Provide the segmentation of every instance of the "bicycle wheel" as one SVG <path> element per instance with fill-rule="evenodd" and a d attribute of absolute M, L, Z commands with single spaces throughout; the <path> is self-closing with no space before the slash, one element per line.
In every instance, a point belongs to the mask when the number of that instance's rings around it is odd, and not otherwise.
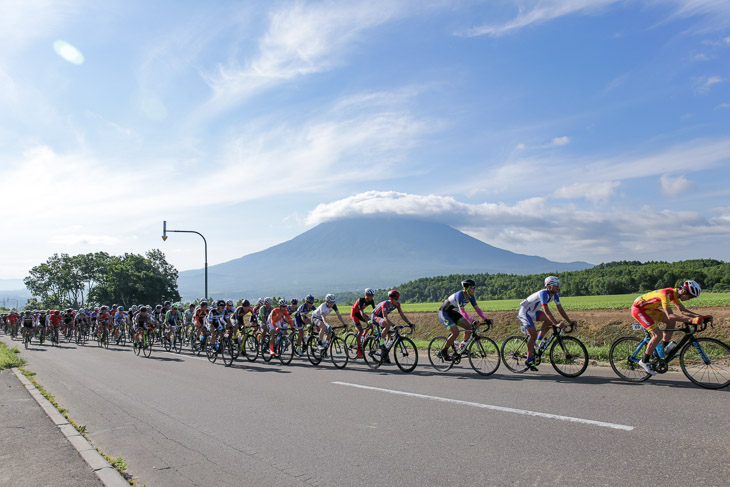
<path fill-rule="evenodd" d="M 346 348 L 346 352 L 349 359 L 355 360 L 357 357 L 359 334 L 355 332 L 348 332 L 344 338 L 344 343 Z"/>
<path fill-rule="evenodd" d="M 145 357 L 149 357 L 151 356 L 152 348 L 152 342 L 149 337 L 143 337 L 142 340 L 142 352 Z"/>
<path fill-rule="evenodd" d="M 500 367 L 500 353 L 499 348 L 495 342 L 491 339 L 486 337 L 478 337 L 473 340 L 469 346 L 468 350 L 469 362 L 472 367 L 478 374 L 486 376 L 493 374 Z"/>
<path fill-rule="evenodd" d="M 371 336 L 366 338 L 366 339 L 362 346 L 363 352 L 363 357 L 366 364 L 373 369 L 377 369 L 382 364 L 382 354 L 381 352 L 378 338 L 374 336 Z"/>
<path fill-rule="evenodd" d="M 614 372 L 622 379 L 632 382 L 641 382 L 647 380 L 651 375 L 644 370 L 638 363 L 645 353 L 646 345 L 640 338 L 632 336 L 629 336 L 620 338 L 613 343 L 609 352 L 609 362 Z"/>
<path fill-rule="evenodd" d="M 719 389 L 730 385 L 730 346 L 714 338 L 696 338 L 693 342 L 687 343 L 680 353 L 680 365 L 687 378 L 699 386 L 710 389 Z"/>
<path fill-rule="evenodd" d="M 288 334 L 284 333 L 281 337 L 277 346 L 277 351 L 280 361 L 282 365 L 288 365 L 292 362 L 294 352 L 292 343 L 290 338 Z"/>
<path fill-rule="evenodd" d="M 232 343 L 230 338 L 223 338 L 219 343 L 219 352 L 225 366 L 231 366 L 233 362 L 232 349 Z"/>
<path fill-rule="evenodd" d="M 215 345 L 214 343 L 209 343 L 210 339 L 206 339 L 207 344 L 206 349 L 206 354 L 208 359 L 211 363 L 215 363 L 217 359 L 217 355 L 215 348 L 214 349 Z"/>
<path fill-rule="evenodd" d="M 560 374 L 566 377 L 578 377 L 587 369 L 588 363 L 588 353 L 586 348 L 580 340 L 574 337 L 568 336 L 562 336 L 554 340 L 550 350 L 550 360 L 555 370 Z"/>
<path fill-rule="evenodd" d="M 318 347 L 320 346 L 319 339 L 317 335 L 312 335 L 307 342 L 307 355 L 310 362 L 314 365 L 319 365 L 322 359 L 322 350 Z"/>
<path fill-rule="evenodd" d="M 164 335 L 161 339 L 164 348 L 166 352 L 170 352 L 172 348 L 172 343 L 168 336 Z"/>
<path fill-rule="evenodd" d="M 392 351 L 396 364 L 401 371 L 405 373 L 410 373 L 415 369 L 418 363 L 418 351 L 414 342 L 410 338 L 402 337 L 393 346 Z"/>
<path fill-rule="evenodd" d="M 232 337 L 231 340 L 231 345 L 232 345 L 231 349 L 233 360 L 235 360 L 239 357 L 241 349 L 241 345 L 238 340 L 243 340 L 243 338 L 239 336 L 240 337 Z"/>
<path fill-rule="evenodd" d="M 176 353 L 180 354 L 182 350 L 183 342 L 182 334 L 181 336 L 179 333 L 175 333 L 173 339 L 173 349 L 174 349 Z"/>
<path fill-rule="evenodd" d="M 271 336 L 267 335 L 261 338 L 259 347 L 262 359 L 266 362 L 270 362 L 273 356 L 270 352 L 270 337 Z"/>
<path fill-rule="evenodd" d="M 247 334 L 242 345 L 242 352 L 246 358 L 248 360 L 252 362 L 256 360 L 258 356 L 259 352 L 258 343 L 255 336 L 251 334 Z"/>
<path fill-rule="evenodd" d="M 126 341 L 127 335 L 125 330 L 120 330 L 120 336 L 119 334 L 118 344 L 122 346 L 124 346 L 126 345 Z"/>
<path fill-rule="evenodd" d="M 447 337 L 443 336 L 439 336 L 432 339 L 428 346 L 428 356 L 430 364 L 437 370 L 441 372 L 445 372 L 452 368 L 454 364 L 453 360 L 444 360 L 440 355 L 447 341 Z"/>
<path fill-rule="evenodd" d="M 502 354 L 502 359 L 506 367 L 511 371 L 515 373 L 521 373 L 529 369 L 525 364 L 525 361 L 527 357 L 527 337 L 523 335 L 515 335 L 509 337 L 503 342 L 501 350 Z"/>
<path fill-rule="evenodd" d="M 133 350 L 134 354 L 138 356 L 140 354 L 141 350 L 141 344 L 139 340 L 138 339 L 134 339 L 132 344 L 133 346 Z"/>
<path fill-rule="evenodd" d="M 333 336 L 329 348 L 329 355 L 334 366 L 339 369 L 343 369 L 348 364 L 349 358 L 348 349 L 345 340 L 337 336 Z"/>

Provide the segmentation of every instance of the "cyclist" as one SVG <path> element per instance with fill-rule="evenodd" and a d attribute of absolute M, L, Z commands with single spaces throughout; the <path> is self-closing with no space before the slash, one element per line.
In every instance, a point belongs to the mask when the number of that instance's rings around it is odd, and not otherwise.
<path fill-rule="evenodd" d="M 525 365 L 533 371 L 537 370 L 534 360 L 534 351 L 536 343 L 539 343 L 552 325 L 562 328 L 566 326 L 555 319 L 548 307 L 549 301 L 554 301 L 557 309 L 561 316 L 572 325 L 576 326 L 577 322 L 570 319 L 560 303 L 559 296 L 560 280 L 555 276 L 549 276 L 544 279 L 545 288 L 532 294 L 520 303 L 518 318 L 523 323 L 522 330 L 529 335 L 527 346 L 527 357 Z M 535 321 L 543 322 L 539 333 L 535 330 Z"/>
<path fill-rule="evenodd" d="M 325 297 L 325 301 L 316 309 L 312 313 L 312 322 L 319 330 L 320 351 L 326 348 L 327 344 L 324 337 L 326 331 L 328 336 L 331 328 L 331 326 L 326 321 L 326 316 L 334 310 L 342 325 L 346 327 L 347 325 L 337 308 L 335 295 L 331 294 L 327 294 Z"/>
<path fill-rule="evenodd" d="M 375 309 L 374 297 L 375 291 L 371 288 L 365 288 L 365 297 L 361 297 L 356 300 L 351 309 L 350 316 L 357 330 L 357 358 L 362 358 L 362 341 L 369 330 L 372 330 L 372 323 L 363 314 L 366 307 L 370 306 Z"/>
<path fill-rule="evenodd" d="M 63 330 L 64 334 L 68 337 L 73 336 L 74 332 L 74 312 L 72 308 L 67 308 L 63 315 Z"/>
<path fill-rule="evenodd" d="M 62 315 L 60 310 L 53 310 L 48 319 L 48 326 L 51 327 L 49 330 L 53 335 L 51 335 L 59 339 L 59 332 L 63 319 Z"/>
<path fill-rule="evenodd" d="M 287 322 L 292 328 L 294 325 L 290 315 L 286 299 L 280 299 L 278 308 L 272 309 L 269 318 L 270 352 L 271 356 L 275 355 L 275 349 L 276 341 L 280 329 L 286 330 L 287 326 Z"/>
<path fill-rule="evenodd" d="M 230 316 L 226 309 L 226 304 L 225 300 L 218 300 L 216 304 L 216 308 L 211 310 L 207 317 L 207 323 L 208 329 L 211 333 L 211 342 L 217 350 L 219 332 L 222 332 L 226 327 L 230 329 L 232 325 L 230 320 Z"/>
<path fill-rule="evenodd" d="M 260 327 L 261 331 L 261 343 L 263 343 L 264 338 L 268 333 L 269 317 L 272 310 L 272 297 L 266 297 L 263 303 L 260 307 L 258 313 L 258 317 L 257 321 Z"/>
<path fill-rule="evenodd" d="M 154 329 L 155 323 L 146 306 L 140 306 L 138 314 L 134 317 L 134 331 L 135 341 L 139 341 L 142 337 L 142 333 L 146 328 L 151 334 Z"/>
<path fill-rule="evenodd" d="M 75 317 L 74 323 L 77 333 L 85 333 L 88 331 L 87 328 L 89 323 L 89 319 L 84 308 L 80 308 L 78 312 Z"/>
<path fill-rule="evenodd" d="M 112 323 L 112 318 L 108 310 L 107 306 L 102 306 L 98 315 L 97 320 L 98 324 L 97 329 L 97 335 L 103 335 L 104 330 L 110 331 Z"/>
<path fill-rule="evenodd" d="M 193 318 L 196 331 L 196 338 L 200 340 L 208 313 L 209 313 L 208 305 L 207 301 L 203 300 L 196 308 L 193 314 Z"/>
<path fill-rule="evenodd" d="M 164 325 L 167 333 L 166 334 L 168 340 L 171 344 L 173 341 L 173 334 L 175 333 L 182 323 L 183 318 L 177 307 L 173 305 L 165 314 L 164 321 Z"/>
<path fill-rule="evenodd" d="M 233 314 L 233 320 L 235 323 L 239 333 L 237 337 L 237 343 L 241 343 L 243 339 L 244 334 L 245 330 L 245 321 L 244 319 L 247 314 L 252 313 L 253 309 L 248 299 L 244 299 L 240 306 L 237 307 Z"/>
<path fill-rule="evenodd" d="M 691 311 L 684 307 L 681 302 L 700 296 L 701 288 L 699 284 L 693 280 L 687 280 L 678 288 L 666 288 L 658 290 L 639 296 L 632 305 L 631 314 L 652 336 L 646 348 L 644 357 L 639 361 L 639 365 L 650 375 L 657 374 L 650 366 L 651 356 L 660 341 L 664 352 L 669 354 L 676 346 L 676 342 L 667 343 L 671 338 L 673 331 L 669 330 L 665 331 L 659 329 L 656 322 L 664 322 L 668 328 L 674 328 L 674 324 L 678 322 L 689 323 L 697 325 L 710 318 Z M 670 301 L 674 303 L 683 315 L 674 314 L 670 306 Z"/>
<path fill-rule="evenodd" d="M 390 329 L 393 324 L 388 317 L 389 313 L 397 309 L 402 320 L 407 323 L 410 327 L 415 327 L 403 313 L 399 300 L 401 295 L 397 290 L 393 289 L 388 292 L 388 299 L 378 304 L 371 314 L 371 321 L 378 324 L 381 328 L 381 350 L 383 363 L 391 363 L 387 353 L 387 348 L 385 344 L 382 340 L 391 340 Z"/>
<path fill-rule="evenodd" d="M 28 334 L 32 337 L 34 328 L 36 324 L 36 320 L 30 310 L 26 310 L 24 314 L 21 319 L 22 327 L 22 336 L 24 341 Z"/>
<path fill-rule="evenodd" d="M 457 338 L 460 332 L 460 327 L 465 329 L 464 340 L 459 348 L 459 352 L 463 351 L 463 348 L 469 340 L 471 336 L 474 321 L 465 308 L 466 304 L 470 303 L 480 318 L 486 322 L 490 322 L 484 313 L 479 307 L 475 298 L 476 282 L 471 279 L 467 279 L 461 282 L 462 288 L 463 289 L 449 296 L 439 308 L 438 318 L 450 333 L 444 347 L 437 355 L 447 361 L 452 359 L 449 355 L 448 351 Z"/>
<path fill-rule="evenodd" d="M 311 295 L 305 296 L 305 301 L 296 311 L 294 315 L 295 326 L 297 330 L 297 345 L 294 350 L 297 355 L 302 356 L 302 351 L 304 330 L 305 324 L 313 324 L 308 314 L 317 308 L 313 305 L 314 301 L 314 297 Z"/>

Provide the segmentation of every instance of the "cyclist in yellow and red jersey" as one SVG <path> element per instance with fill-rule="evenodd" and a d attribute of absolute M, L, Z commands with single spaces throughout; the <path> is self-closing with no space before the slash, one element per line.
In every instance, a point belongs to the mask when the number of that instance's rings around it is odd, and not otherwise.
<path fill-rule="evenodd" d="M 206 323 L 206 319 L 209 312 L 208 305 L 207 301 L 203 300 L 198 307 L 194 310 L 193 315 L 193 323 L 195 327 L 196 333 L 196 338 L 200 340 L 202 332 L 203 327 Z"/>
<path fill-rule="evenodd" d="M 375 291 L 371 288 L 365 288 L 365 297 L 361 297 L 352 305 L 350 316 L 357 330 L 357 358 L 362 358 L 362 342 L 368 330 L 372 329 L 372 324 L 363 314 L 365 308 L 369 306 L 375 309 L 374 297 Z"/>
<path fill-rule="evenodd" d="M 676 342 L 667 343 L 671 338 L 673 332 L 659 329 L 656 322 L 664 322 L 668 328 L 674 328 L 674 324 L 678 322 L 689 323 L 697 325 L 710 318 L 691 311 L 684 307 L 681 302 L 691 299 L 700 295 L 701 291 L 700 285 L 693 280 L 687 280 L 678 288 L 666 288 L 651 292 L 638 297 L 634 302 L 631 309 L 632 316 L 653 336 L 647 345 L 645 354 L 638 364 L 651 375 L 657 374 L 650 366 L 651 356 L 658 344 L 662 340 L 663 353 L 671 352 L 676 345 Z M 670 302 L 675 304 L 682 315 L 674 314 L 670 306 Z"/>

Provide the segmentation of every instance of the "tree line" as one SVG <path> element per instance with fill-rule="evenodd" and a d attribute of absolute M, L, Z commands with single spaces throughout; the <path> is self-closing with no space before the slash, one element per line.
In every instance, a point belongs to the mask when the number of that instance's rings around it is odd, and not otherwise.
<path fill-rule="evenodd" d="M 144 255 L 126 253 L 120 257 L 101 252 L 73 255 L 63 254 L 53 254 L 47 261 L 32 268 L 24 281 L 27 288 L 34 296 L 26 305 L 26 309 L 59 309 L 70 307 L 75 309 L 92 305 L 116 303 L 128 308 L 133 304 L 146 303 L 156 304 L 166 300 L 175 301 L 180 299 L 177 286 L 178 271 L 166 261 L 165 256 L 159 249 L 147 251 Z"/>
<path fill-rule="evenodd" d="M 640 293 L 662 288 L 678 286 L 683 280 L 694 279 L 699 283 L 704 291 L 719 292 L 730 292 L 730 263 L 712 259 L 697 259 L 676 262 L 652 261 L 643 263 L 638 261 L 623 261 L 603 263 L 586 270 L 555 273 L 561 280 L 561 295 L 580 296 Z M 478 285 L 478 299 L 515 299 L 524 298 L 542 287 L 545 274 L 522 275 L 485 273 L 473 275 L 458 274 L 417 279 L 397 286 L 405 302 L 435 302 L 443 300 L 460 288 L 460 282 L 467 278 L 473 278 Z"/>

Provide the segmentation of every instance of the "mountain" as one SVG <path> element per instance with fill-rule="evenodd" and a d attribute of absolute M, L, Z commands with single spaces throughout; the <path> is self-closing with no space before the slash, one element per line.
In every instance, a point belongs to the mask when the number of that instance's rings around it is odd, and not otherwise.
<path fill-rule="evenodd" d="M 401 218 L 362 218 L 325 222 L 290 240 L 259 252 L 209 267 L 209 294 L 215 297 L 243 297 L 254 298 L 266 295 L 286 296 L 319 295 L 329 292 L 350 291 L 366 287 L 381 288 L 394 286 L 417 278 L 460 273 L 503 273 L 518 274 L 545 273 L 586 269 L 594 266 L 585 262 L 557 263 L 541 257 L 518 254 L 494 247 L 444 224 Z M 204 270 L 180 271 L 178 282 L 180 294 L 187 300 L 200 297 L 204 288 Z"/>

